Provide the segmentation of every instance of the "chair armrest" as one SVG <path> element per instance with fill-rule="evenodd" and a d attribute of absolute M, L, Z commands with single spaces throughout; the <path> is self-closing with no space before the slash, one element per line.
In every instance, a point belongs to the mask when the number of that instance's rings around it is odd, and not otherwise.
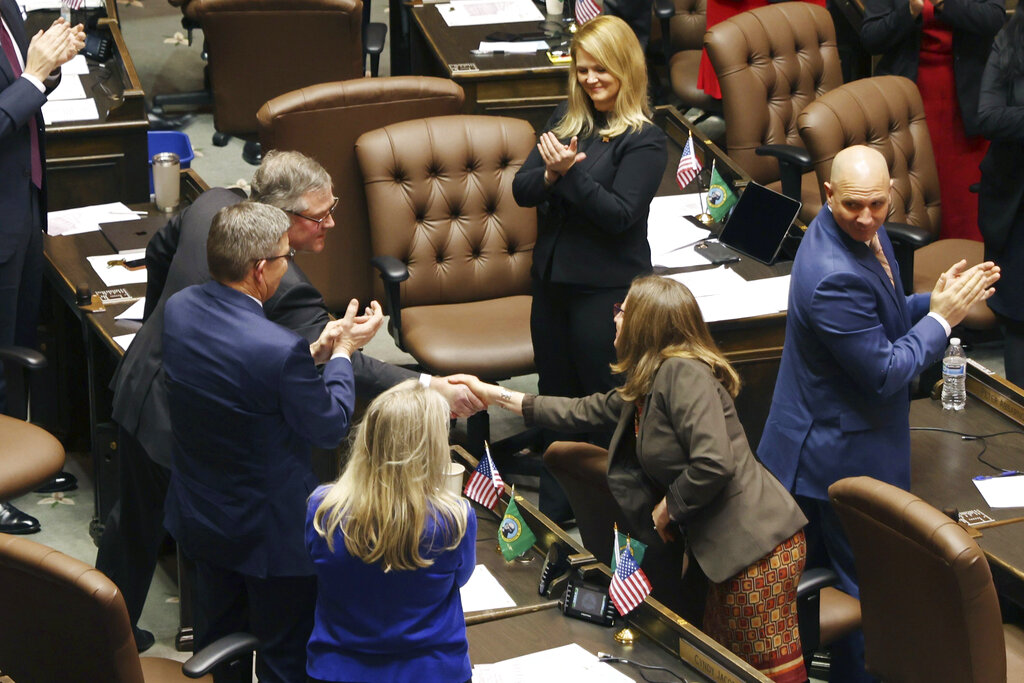
<path fill-rule="evenodd" d="M 672 55 L 672 44 L 670 22 L 675 14 L 675 7 L 674 0 L 655 0 L 654 11 L 660 25 L 663 58 L 667 69 Z"/>
<path fill-rule="evenodd" d="M 771 156 L 777 158 L 778 162 L 783 194 L 800 202 L 801 196 L 802 175 L 812 168 L 813 164 L 810 154 L 806 149 L 794 145 L 782 144 L 772 144 L 758 146 L 755 151 L 758 156 Z"/>
<path fill-rule="evenodd" d="M 367 27 L 366 34 L 364 37 L 364 51 L 369 54 L 381 54 L 384 49 L 387 31 L 387 25 L 381 22 L 371 22 Z"/>
<path fill-rule="evenodd" d="M 195 679 L 200 678 L 208 674 L 215 666 L 236 660 L 252 652 L 258 648 L 259 642 L 257 638 L 251 634 L 239 632 L 227 635 L 211 643 L 195 654 L 182 664 L 182 671 L 186 677 Z"/>
<path fill-rule="evenodd" d="M 655 0 L 654 7 L 655 15 L 660 19 L 671 19 L 676 14 L 676 9 L 674 0 Z"/>
<path fill-rule="evenodd" d="M 401 316 L 400 283 L 406 281 L 410 276 L 407 266 L 398 259 L 391 256 L 376 256 L 371 259 L 371 263 L 379 272 L 385 288 L 385 311 L 389 318 L 389 330 L 400 349 L 404 350 L 401 339 Z"/>
<path fill-rule="evenodd" d="M 935 240 L 934 236 L 923 228 L 910 224 L 891 222 L 886 222 L 885 225 L 886 232 L 894 245 L 898 244 L 903 245 L 915 250 L 929 244 Z"/>
<path fill-rule="evenodd" d="M 13 346 L 0 347 L 0 361 L 11 361 L 29 370 L 36 370 L 46 367 L 47 363 L 46 357 L 39 351 L 25 347 Z"/>
<path fill-rule="evenodd" d="M 834 571 L 824 568 L 815 568 L 803 572 L 797 588 L 797 596 L 798 600 L 814 593 L 820 592 L 823 588 L 835 585 L 838 581 L 838 576 Z"/>

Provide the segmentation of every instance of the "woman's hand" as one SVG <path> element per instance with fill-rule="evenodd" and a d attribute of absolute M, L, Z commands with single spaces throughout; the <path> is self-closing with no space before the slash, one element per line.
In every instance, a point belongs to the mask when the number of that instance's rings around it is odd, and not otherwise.
<path fill-rule="evenodd" d="M 546 168 L 545 179 L 547 183 L 551 184 L 566 173 L 574 164 L 585 159 L 587 154 L 577 152 L 578 139 L 575 135 L 567 145 L 563 145 L 549 130 L 540 136 L 537 147 Z"/>
<path fill-rule="evenodd" d="M 911 15 L 916 18 L 920 15 L 923 9 L 924 4 L 924 0 L 909 0 L 909 10 Z"/>
<path fill-rule="evenodd" d="M 675 535 L 671 528 L 672 523 L 667 510 L 667 498 L 663 498 L 655 507 L 652 513 L 652 518 L 655 529 L 660 537 L 665 543 L 669 543 L 675 539 Z"/>

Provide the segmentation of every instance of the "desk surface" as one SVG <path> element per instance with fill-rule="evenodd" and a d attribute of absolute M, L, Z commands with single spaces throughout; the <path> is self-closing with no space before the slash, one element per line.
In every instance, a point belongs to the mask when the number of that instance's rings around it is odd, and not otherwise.
<path fill-rule="evenodd" d="M 990 509 L 971 479 L 976 476 L 994 474 L 995 470 L 978 460 L 983 445 L 978 441 L 962 441 L 959 435 L 929 431 L 911 431 L 912 465 L 911 491 L 939 509 L 954 507 L 961 511 L 979 509 L 997 520 L 1024 515 L 1022 508 Z M 939 401 L 928 398 L 912 401 L 910 415 L 911 427 L 938 427 L 971 434 L 986 434 L 1021 429 L 1021 422 L 1012 416 L 1024 407 L 1024 396 L 997 377 L 986 377 L 973 367 L 969 367 L 967 408 L 961 413 L 944 412 Z M 988 558 L 999 593 L 1024 606 L 1024 522 L 982 530 L 983 536 L 976 539 Z M 1024 434 L 986 438 L 984 459 L 1002 468 L 1024 470 Z"/>

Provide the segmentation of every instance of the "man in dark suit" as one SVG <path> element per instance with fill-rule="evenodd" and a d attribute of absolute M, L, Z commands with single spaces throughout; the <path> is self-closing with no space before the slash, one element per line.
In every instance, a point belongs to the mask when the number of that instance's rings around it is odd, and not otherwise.
<path fill-rule="evenodd" d="M 846 476 L 866 475 L 910 489 L 909 384 L 918 373 L 941 357 L 952 326 L 961 323 L 971 305 L 992 295 L 999 268 L 988 262 L 965 271 L 963 260 L 941 276 L 931 294 L 904 296 L 892 246 L 882 225 L 888 215 L 891 182 L 884 156 L 870 148 L 859 146 L 845 149 L 834 158 L 830 182 L 825 183 L 827 203 L 808 228 L 795 258 L 791 279 L 785 345 L 771 409 L 758 450 L 760 459 L 796 497 L 808 518 L 808 567 L 829 563 L 839 576 L 842 590 L 858 596 L 851 549 L 828 499 L 827 486 Z M 858 680 L 863 674 L 863 639 L 833 649 L 835 680 Z"/>
<path fill-rule="evenodd" d="M 148 245 L 146 258 L 148 274 L 145 321 L 126 353 L 113 380 L 113 417 L 120 427 L 120 499 L 106 520 L 95 565 L 117 584 L 124 596 L 140 651 L 153 644 L 153 634 L 136 628 L 151 583 L 163 537 L 163 508 L 171 460 L 171 433 L 165 381 L 162 369 L 162 341 L 165 301 L 182 288 L 207 281 L 210 276 L 206 258 L 207 236 L 214 215 L 222 208 L 242 202 L 242 195 L 220 187 L 209 190 L 160 230 Z M 253 199 L 286 210 L 292 222 L 288 234 L 291 247 L 298 251 L 321 252 L 327 232 L 334 227 L 335 200 L 329 175 L 318 163 L 298 152 L 268 152 L 252 181 Z M 293 330 L 314 344 L 330 318 L 322 297 L 294 263 L 290 263 L 275 294 L 263 304 L 268 319 Z M 358 397 L 368 399 L 417 373 L 378 361 L 357 351 L 351 356 Z M 445 379 L 420 376 L 420 380 L 443 392 L 457 416 L 468 415 L 484 407 L 463 385 L 450 385 Z"/>
<path fill-rule="evenodd" d="M 196 562 L 196 649 L 234 631 L 252 632 L 260 641 L 256 670 L 260 681 L 295 682 L 305 679 L 305 646 L 312 629 L 316 585 L 312 564 L 304 545 L 305 501 L 317 484 L 311 468 L 311 446 L 335 448 L 348 431 L 354 409 L 355 385 L 350 356 L 373 337 L 384 319 L 378 303 L 357 318 L 358 301 L 352 300 L 344 317 L 329 323 L 313 346 L 295 332 L 268 320 L 263 306 L 275 293 L 294 253 L 288 242 L 289 219 L 280 209 L 250 201 L 219 210 L 210 229 L 207 250 L 212 282 L 187 287 L 167 300 L 164 319 L 163 356 L 173 441 L 172 472 L 167 496 L 165 524 L 184 554 Z M 315 363 L 325 362 L 321 378 Z"/>
<path fill-rule="evenodd" d="M 58 18 L 46 31 L 40 31 L 29 40 L 19 8 L 13 0 L 0 0 L 0 155 L 0 311 L 0 346 L 18 345 L 33 347 L 38 316 L 43 262 L 41 229 L 45 226 L 45 200 L 43 130 L 40 110 L 56 81 L 51 74 L 76 54 L 85 43 L 82 25 L 72 27 Z M 25 534 L 39 531 L 39 521 L 8 504 L 0 502 L 0 532 Z M 0 412 L 7 412 L 5 377 L 0 363 Z"/>

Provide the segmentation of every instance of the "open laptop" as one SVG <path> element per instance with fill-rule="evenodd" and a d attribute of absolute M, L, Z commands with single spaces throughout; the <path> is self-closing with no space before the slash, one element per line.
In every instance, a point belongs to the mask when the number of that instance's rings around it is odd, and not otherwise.
<path fill-rule="evenodd" d="M 800 202 L 751 181 L 741 194 L 718 238 L 718 242 L 732 250 L 767 265 L 772 265 L 777 259 L 786 237 L 801 207 Z M 714 262 L 723 262 L 719 249 L 713 249 L 715 245 L 711 243 L 706 250 L 705 256 Z"/>

